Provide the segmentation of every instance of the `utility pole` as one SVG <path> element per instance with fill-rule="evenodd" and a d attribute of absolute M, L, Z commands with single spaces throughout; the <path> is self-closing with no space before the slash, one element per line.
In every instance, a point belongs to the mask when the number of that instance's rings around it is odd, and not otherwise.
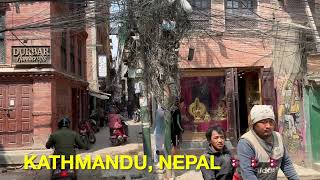
<path fill-rule="evenodd" d="M 181 35 L 184 31 L 178 31 L 181 25 L 187 24 L 182 22 L 185 18 L 185 13 L 188 13 L 192 11 L 191 5 L 189 4 L 187 0 L 166 0 L 146 1 L 148 0 L 136 1 L 128 1 L 128 23 L 130 28 L 131 34 L 135 33 L 136 45 L 136 59 L 138 63 L 136 71 L 136 80 L 139 82 L 141 91 L 139 99 L 142 127 L 144 153 L 148 158 L 148 165 L 152 165 L 152 156 L 150 132 L 151 120 L 150 122 L 149 102 L 148 102 L 151 91 L 156 93 L 158 103 L 161 103 L 165 109 L 165 149 L 167 154 L 171 154 L 171 111 L 177 108 L 175 103 L 179 93 L 177 91 L 177 78 L 174 74 L 178 71 L 173 71 L 173 69 L 177 69 L 177 57 L 173 55 L 175 54 L 175 44 L 178 42 L 177 35 Z M 179 28 L 175 28 L 178 20 L 180 24 Z M 178 15 L 179 19 L 175 19 Z M 163 34 L 164 30 L 167 33 Z M 161 28 L 159 25 L 161 22 Z"/>
<path fill-rule="evenodd" d="M 148 78 L 146 71 L 146 61 L 148 60 L 145 51 L 146 51 L 144 46 L 139 43 L 138 43 L 140 47 L 139 48 L 140 52 L 139 65 L 138 74 L 140 74 L 139 78 L 141 85 L 142 83 L 141 90 L 140 97 L 139 97 L 140 111 L 142 126 L 143 142 L 144 154 L 147 155 L 148 161 L 148 166 L 153 164 L 152 163 L 152 154 L 151 145 L 150 128 L 151 124 L 150 119 L 150 114 L 148 105 L 149 105 L 148 99 L 149 95 Z M 142 38 L 144 37 L 139 37 Z"/>
<path fill-rule="evenodd" d="M 144 155 L 147 155 L 148 166 L 152 165 L 152 151 L 151 146 L 150 127 L 151 125 L 149 107 L 148 108 L 149 102 L 148 103 L 149 98 L 148 77 L 146 74 L 146 61 L 148 60 L 146 54 L 146 50 L 145 45 L 141 43 L 144 39 L 143 35 L 140 34 L 136 34 L 134 39 L 135 39 L 138 50 L 138 66 L 135 70 L 136 78 L 135 77 L 135 82 L 139 82 L 141 85 L 140 93 L 139 97 L 140 113 L 140 117 L 142 124 L 143 146 L 144 151 Z M 134 3 L 135 2 L 130 0 L 128 3 L 129 24 L 129 28 L 130 32 L 135 32 L 136 27 L 138 22 L 136 22 L 133 11 Z"/>

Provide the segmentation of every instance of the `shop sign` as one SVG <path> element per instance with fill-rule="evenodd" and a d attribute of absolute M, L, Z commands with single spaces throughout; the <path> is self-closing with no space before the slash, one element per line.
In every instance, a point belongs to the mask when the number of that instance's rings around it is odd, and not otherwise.
<path fill-rule="evenodd" d="M 107 74 L 107 59 L 106 55 L 99 55 L 98 58 L 98 66 L 99 66 L 98 70 L 98 74 L 99 78 L 106 78 Z"/>
<path fill-rule="evenodd" d="M 22 65 L 39 64 L 51 64 L 51 54 L 50 47 L 48 46 L 13 46 L 12 49 L 12 64 Z"/>

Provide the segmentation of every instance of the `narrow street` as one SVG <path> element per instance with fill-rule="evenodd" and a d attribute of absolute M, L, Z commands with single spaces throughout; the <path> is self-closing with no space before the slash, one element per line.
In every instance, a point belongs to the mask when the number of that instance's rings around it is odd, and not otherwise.
<path fill-rule="evenodd" d="M 93 156 L 98 155 L 112 155 L 127 154 L 131 155 L 140 154 L 143 152 L 142 145 L 142 140 L 140 132 L 141 132 L 141 123 L 135 123 L 132 121 L 128 121 L 129 127 L 129 140 L 127 144 L 120 146 L 112 147 L 109 138 L 109 129 L 105 128 L 101 129 L 99 133 L 96 134 L 97 141 L 88 151 L 80 150 L 78 154 L 84 155 L 89 154 Z M 152 176 L 147 178 L 143 178 L 143 171 L 139 171 L 134 169 L 128 170 L 103 170 L 98 169 L 94 170 L 78 170 L 78 180 L 98 180 L 103 179 L 109 180 L 132 179 L 146 180 L 152 178 L 150 179 L 161 180 L 163 175 L 163 174 L 158 171 L 153 171 Z M 49 170 L 25 170 L 21 169 L 1 169 L 0 180 L 46 180 L 50 179 L 50 174 Z M 177 180 L 194 180 L 203 178 L 201 172 L 193 169 L 189 170 L 183 170 L 174 172 Z M 320 180 L 320 172 L 317 172 L 311 169 L 307 169 L 302 167 L 295 166 L 302 180 Z M 278 176 L 280 180 L 286 179 L 281 171 Z"/>
<path fill-rule="evenodd" d="M 98 155 L 104 155 L 108 154 L 108 155 L 131 154 L 138 154 L 138 152 L 142 152 L 142 138 L 139 132 L 141 132 L 141 123 L 135 123 L 132 121 L 128 121 L 129 127 L 129 136 L 128 143 L 124 145 L 113 147 L 109 140 L 109 129 L 107 128 L 100 129 L 100 131 L 96 135 L 97 141 L 88 151 L 82 150 L 79 151 L 79 154 L 84 155 L 89 154 L 93 156 Z M 2 168 L 0 172 L 0 180 L 46 180 L 50 179 L 50 171 L 45 169 L 41 170 L 35 170 L 11 169 L 6 169 Z M 97 169 L 98 170 L 78 170 L 78 180 L 85 180 L 92 179 L 90 180 L 107 179 L 111 179 L 109 180 L 117 179 L 110 176 L 116 176 L 116 173 L 112 173 L 107 176 L 102 174 L 104 173 Z"/>

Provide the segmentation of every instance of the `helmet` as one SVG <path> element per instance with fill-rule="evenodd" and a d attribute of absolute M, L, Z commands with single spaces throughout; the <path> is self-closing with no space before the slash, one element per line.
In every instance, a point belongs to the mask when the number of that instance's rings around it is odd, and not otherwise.
<path fill-rule="evenodd" d="M 60 128 L 64 127 L 68 127 L 69 129 L 70 124 L 70 120 L 67 118 L 65 117 L 63 118 L 59 121 L 58 126 Z"/>

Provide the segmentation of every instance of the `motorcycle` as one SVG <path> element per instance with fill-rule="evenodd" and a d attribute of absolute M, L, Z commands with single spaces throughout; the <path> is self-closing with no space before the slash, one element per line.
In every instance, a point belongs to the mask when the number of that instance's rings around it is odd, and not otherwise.
<path fill-rule="evenodd" d="M 95 133 L 99 132 L 100 130 L 95 120 L 91 119 L 89 119 L 90 124 L 92 128 Z"/>
<path fill-rule="evenodd" d="M 112 145 L 117 146 L 125 143 L 126 141 L 127 143 L 128 133 L 128 124 L 126 122 L 122 121 L 121 120 L 122 127 L 118 128 L 110 128 L 110 140 Z"/>
<path fill-rule="evenodd" d="M 67 163 L 65 169 L 63 169 L 61 168 L 61 164 L 58 160 L 56 164 L 56 169 L 52 171 L 51 178 L 51 180 L 76 180 L 77 178 L 77 174 L 75 170 L 70 169 L 70 167 Z"/>
<path fill-rule="evenodd" d="M 80 136 L 85 143 L 90 142 L 92 144 L 94 144 L 96 141 L 95 132 L 93 127 L 90 121 L 88 120 L 83 120 L 85 121 L 81 121 L 80 128 L 79 127 L 80 131 Z"/>

